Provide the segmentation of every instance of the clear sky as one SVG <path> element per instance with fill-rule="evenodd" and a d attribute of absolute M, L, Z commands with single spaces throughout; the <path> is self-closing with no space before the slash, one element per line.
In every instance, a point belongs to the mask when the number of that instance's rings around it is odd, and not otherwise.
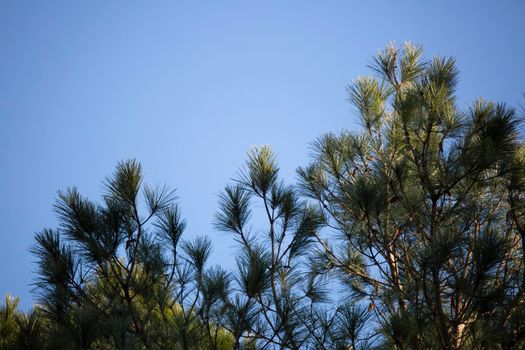
<path fill-rule="evenodd" d="M 57 225 L 51 209 L 57 190 L 75 185 L 91 199 L 99 199 L 102 178 L 112 173 L 117 161 L 133 157 L 142 162 L 149 184 L 168 184 L 178 189 L 179 201 L 188 223 L 186 238 L 196 234 L 211 236 L 215 249 L 212 262 L 231 266 L 232 239 L 214 230 L 212 224 L 217 205 L 217 195 L 242 164 L 251 145 L 271 144 L 279 157 L 282 172 L 288 181 L 295 181 L 294 169 L 308 161 L 308 144 L 321 133 L 356 127 L 351 108 L 346 101 L 345 88 L 356 76 L 367 74 L 371 56 L 391 41 L 400 45 L 406 40 L 424 45 L 428 56 L 438 54 L 455 56 L 461 73 L 458 93 L 460 108 L 480 96 L 514 105 L 525 104 L 525 1 L 281 1 L 53 1 L 23 1 L 7 0 L 0 2 L 0 297 L 7 293 L 21 296 L 24 309 L 32 305 L 33 258 L 28 252 L 34 232 Z"/>

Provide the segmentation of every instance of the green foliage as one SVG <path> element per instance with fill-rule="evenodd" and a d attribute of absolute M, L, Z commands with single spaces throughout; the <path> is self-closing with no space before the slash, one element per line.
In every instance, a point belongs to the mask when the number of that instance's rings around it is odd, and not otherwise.
<path fill-rule="evenodd" d="M 39 303 L 27 313 L 17 310 L 18 300 L 8 296 L 0 309 L 0 349 L 396 349 L 525 349 L 525 145 L 519 135 L 519 120 L 513 108 L 479 99 L 468 110 L 460 110 L 455 103 L 458 74 L 454 59 L 438 57 L 425 61 L 422 48 L 408 43 L 402 49 L 390 45 L 373 59 L 371 67 L 376 76 L 358 78 L 348 89 L 349 98 L 359 117 L 361 129 L 320 136 L 312 145 L 312 162 L 298 171 L 299 185 L 290 187 L 280 178 L 278 162 L 270 146 L 253 147 L 238 177 L 219 196 L 215 228 L 233 236 L 237 245 L 236 267 L 232 272 L 208 264 L 213 250 L 209 238 L 183 239 L 186 223 L 177 204 L 175 192 L 164 186 L 153 188 L 144 183 L 142 167 L 135 159 L 119 163 L 113 175 L 106 178 L 100 203 L 84 198 L 75 188 L 59 191 L 55 209 L 60 227 L 38 232 L 31 250 L 37 261 L 35 288 Z"/>
<path fill-rule="evenodd" d="M 370 319 L 367 329 L 376 330 L 375 345 L 389 348 L 512 348 L 523 346 L 523 322 L 517 322 L 512 315 L 523 313 L 524 283 L 523 185 L 523 142 L 518 135 L 518 119 L 514 110 L 504 105 L 479 100 L 468 110 L 460 112 L 455 103 L 458 72 L 453 59 L 437 57 L 428 61 L 423 60 L 421 48 L 408 44 L 402 49 L 388 47 L 374 59 L 372 67 L 377 76 L 360 78 L 348 88 L 350 100 L 356 108 L 363 127 L 360 132 L 323 135 L 314 145 L 313 163 L 299 170 L 302 192 L 317 204 L 337 234 L 328 236 L 335 246 L 323 244 L 324 254 L 330 262 L 329 266 L 353 292 L 354 301 L 369 301 Z M 348 246 L 356 259 L 347 259 Z"/>
<path fill-rule="evenodd" d="M 144 184 L 141 166 L 134 160 L 119 163 L 114 174 L 106 179 L 101 204 L 83 198 L 75 188 L 59 192 L 55 208 L 60 224 L 59 230 L 46 229 L 36 235 L 32 251 L 37 259 L 37 278 L 35 284 L 39 306 L 27 314 L 15 312 L 16 304 L 10 299 L 6 300 L 4 311 L 9 317 L 2 329 L 9 344 L 0 348 L 22 347 L 21 338 L 30 348 L 91 349 L 172 349 L 218 349 L 231 348 L 234 341 L 232 333 L 222 327 L 216 314 L 225 315 L 228 303 L 229 275 L 221 270 L 207 268 L 206 264 L 211 251 L 211 244 L 208 239 L 198 238 L 193 241 L 182 241 L 181 237 L 186 225 L 175 202 L 174 192 L 165 187 L 152 188 Z"/>
<path fill-rule="evenodd" d="M 18 299 L 14 299 L 10 296 L 8 294 L 5 298 L 4 305 L 0 309 L 0 348 L 7 348 L 16 336 L 15 332 L 17 325 L 16 319 L 17 313 L 17 308 L 19 301 Z"/>

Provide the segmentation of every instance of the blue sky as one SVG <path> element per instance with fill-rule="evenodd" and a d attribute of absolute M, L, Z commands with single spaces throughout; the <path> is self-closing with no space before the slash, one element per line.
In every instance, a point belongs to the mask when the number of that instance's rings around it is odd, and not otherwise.
<path fill-rule="evenodd" d="M 168 184 L 177 189 L 180 205 L 189 225 L 185 236 L 208 235 L 214 243 L 213 263 L 232 265 L 233 242 L 226 234 L 215 231 L 212 224 L 217 207 L 217 195 L 242 164 L 251 145 L 271 144 L 278 155 L 283 175 L 290 183 L 295 180 L 294 170 L 308 161 L 308 144 L 322 133 L 356 127 L 351 106 L 346 101 L 345 87 L 357 76 L 371 73 L 367 67 L 371 57 L 388 43 L 410 41 L 424 45 L 428 57 L 438 54 L 455 56 L 461 73 L 458 92 L 460 108 L 480 96 L 514 105 L 525 104 L 525 42 L 524 1 L 170 1 L 134 2 L 22 1 L 6 0 L 0 3 L 0 297 L 7 293 L 21 296 L 24 309 L 32 305 L 33 258 L 28 252 L 34 232 L 57 225 L 51 209 L 57 190 L 76 185 L 90 199 L 99 199 L 102 178 L 110 174 L 119 160 L 136 157 L 143 165 L 149 184 Z"/>

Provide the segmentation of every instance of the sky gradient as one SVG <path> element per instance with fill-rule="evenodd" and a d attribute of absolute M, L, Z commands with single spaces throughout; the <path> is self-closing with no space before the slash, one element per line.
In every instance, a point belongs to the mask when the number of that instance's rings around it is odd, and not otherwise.
<path fill-rule="evenodd" d="M 104 179 L 121 159 L 136 158 L 142 163 L 148 184 L 167 184 L 177 189 L 181 209 L 189 224 L 185 236 L 208 235 L 214 243 L 213 263 L 232 266 L 233 241 L 227 234 L 215 231 L 212 224 L 217 207 L 217 195 L 244 162 L 246 152 L 252 145 L 271 144 L 277 153 L 283 176 L 289 182 L 295 181 L 295 168 L 307 164 L 309 143 L 321 134 L 357 126 L 352 109 L 346 100 L 345 88 L 356 76 L 369 74 L 370 57 L 389 42 L 399 44 L 408 41 L 424 45 L 427 57 L 437 54 L 455 57 L 460 73 L 458 106 L 464 108 L 479 96 L 514 106 L 525 105 L 525 42 L 525 1 L 352 1 L 165 1 L 144 2 L 6 1 L 0 3 L 0 297 L 7 293 L 20 296 L 23 309 L 34 303 L 30 285 L 34 278 L 34 260 L 29 251 L 34 233 L 46 227 L 56 227 L 57 221 L 52 209 L 57 190 L 74 186 L 91 199 L 98 201 Z"/>

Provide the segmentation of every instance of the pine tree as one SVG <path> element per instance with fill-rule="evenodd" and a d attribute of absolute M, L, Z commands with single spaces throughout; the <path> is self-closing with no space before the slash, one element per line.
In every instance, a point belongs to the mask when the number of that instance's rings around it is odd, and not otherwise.
<path fill-rule="evenodd" d="M 60 226 L 57 230 L 46 229 L 36 234 L 36 242 L 32 250 L 38 261 L 36 288 L 39 304 L 37 311 L 49 322 L 46 332 L 48 336 L 46 348 L 75 349 L 101 348 L 106 349 L 226 349 L 232 346 L 233 336 L 203 316 L 203 306 L 209 311 L 216 301 L 227 294 L 222 289 L 227 282 L 227 275 L 221 270 L 206 271 L 205 266 L 211 250 L 210 240 L 198 238 L 193 241 L 183 241 L 181 237 L 185 229 L 185 222 L 181 217 L 174 192 L 165 187 L 152 188 L 144 184 L 141 165 L 133 159 L 118 164 L 115 174 L 105 180 L 102 204 L 98 204 L 85 198 L 74 188 L 59 192 L 55 210 L 58 215 Z"/>
<path fill-rule="evenodd" d="M 59 192 L 55 208 L 60 227 L 37 232 L 32 252 L 37 259 L 36 293 L 39 303 L 28 313 L 17 310 L 18 300 L 7 296 L 0 310 L 0 349 L 295 349 L 525 349 L 525 146 L 519 134 L 519 118 L 513 108 L 480 100 L 464 111 L 456 106 L 457 71 L 453 58 L 424 59 L 422 48 L 407 43 L 403 48 L 389 47 L 372 60 L 375 76 L 358 78 L 348 89 L 349 97 L 359 116 L 360 130 L 323 135 L 312 146 L 312 162 L 298 171 L 299 185 L 288 185 L 281 179 L 276 158 L 269 146 L 253 147 L 237 178 L 220 193 L 215 228 L 235 237 L 237 267 L 231 271 L 209 264 L 213 246 L 207 237 L 183 238 L 186 225 L 173 192 L 167 186 L 152 188 L 145 184 L 141 165 L 135 159 L 119 163 L 113 175 L 105 179 L 102 198 L 98 203 L 85 198 L 74 188 Z"/>
<path fill-rule="evenodd" d="M 314 155 L 310 165 L 299 170 L 303 192 L 322 209 L 334 234 L 323 237 L 316 235 L 327 263 L 353 293 L 353 302 L 367 304 L 372 318 L 367 327 L 376 329 L 381 335 L 375 342 L 389 348 L 406 349 L 440 348 L 444 349 L 515 348 L 524 345 L 524 206 L 524 146 L 518 134 L 518 119 L 514 110 L 504 105 L 478 100 L 466 111 L 459 110 L 455 102 L 458 74 L 454 59 L 439 57 L 426 61 L 420 48 L 407 43 L 401 50 L 391 46 L 376 56 L 371 67 L 376 76 L 358 78 L 348 89 L 349 99 L 357 111 L 362 128 L 356 132 L 345 131 L 320 137 L 313 145 Z"/>
<path fill-rule="evenodd" d="M 295 188 L 285 185 L 279 177 L 279 170 L 275 156 L 269 146 L 255 147 L 249 153 L 248 161 L 233 185 L 228 185 L 220 197 L 216 226 L 220 230 L 232 233 L 239 245 L 238 267 L 237 278 L 236 311 L 235 320 L 242 320 L 242 329 L 230 329 L 237 340 L 241 337 L 254 339 L 257 346 L 263 348 L 303 349 L 309 347 L 314 330 L 312 326 L 319 306 L 324 301 L 322 276 L 309 271 L 307 251 L 311 249 L 314 242 L 314 234 L 325 224 L 320 212 L 300 199 Z M 259 207 L 260 211 L 256 217 L 265 225 L 257 230 L 250 225 L 250 220 L 255 208 Z"/>

